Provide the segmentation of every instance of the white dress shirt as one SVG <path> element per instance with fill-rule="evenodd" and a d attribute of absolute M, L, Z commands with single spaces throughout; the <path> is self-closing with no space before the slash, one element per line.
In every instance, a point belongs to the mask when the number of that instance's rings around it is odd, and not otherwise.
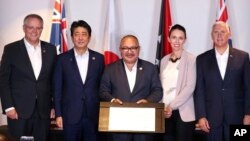
<path fill-rule="evenodd" d="M 86 77 L 87 75 L 88 67 L 89 57 L 89 53 L 88 49 L 86 50 L 84 54 L 81 55 L 77 54 L 76 50 L 74 48 L 75 56 L 77 64 L 80 74 L 83 84 L 85 84 Z"/>
<path fill-rule="evenodd" d="M 223 54 L 221 55 L 215 48 L 217 62 L 220 72 L 222 78 L 224 81 L 224 78 L 226 70 L 228 60 L 229 52 L 229 47 L 227 47 L 227 48 Z"/>
<path fill-rule="evenodd" d="M 169 61 L 167 65 L 163 71 L 162 75 L 162 79 L 163 95 L 163 102 L 166 106 L 168 105 L 175 99 L 176 95 L 176 89 L 178 77 L 179 72 L 178 67 L 180 60 L 178 60 L 174 63 L 170 61 Z"/>
<path fill-rule="evenodd" d="M 37 80 L 40 73 L 42 65 L 41 47 L 40 41 L 39 44 L 37 46 L 33 46 L 29 43 L 28 42 L 25 38 L 24 41 L 28 54 L 29 57 L 32 65 L 33 71 L 35 75 L 35 76 Z"/>
<path fill-rule="evenodd" d="M 136 81 L 137 67 L 137 60 L 136 62 L 132 68 L 132 70 L 130 71 L 125 63 L 124 64 L 127 77 L 130 89 L 131 94 L 132 92 Z"/>

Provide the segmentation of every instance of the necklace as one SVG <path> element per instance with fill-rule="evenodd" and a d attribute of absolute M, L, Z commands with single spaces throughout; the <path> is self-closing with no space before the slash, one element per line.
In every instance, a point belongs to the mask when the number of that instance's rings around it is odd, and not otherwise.
<path fill-rule="evenodd" d="M 177 62 L 177 59 L 178 61 L 181 57 L 177 58 L 174 58 L 176 59 L 170 58 L 170 61 L 173 63 Z"/>

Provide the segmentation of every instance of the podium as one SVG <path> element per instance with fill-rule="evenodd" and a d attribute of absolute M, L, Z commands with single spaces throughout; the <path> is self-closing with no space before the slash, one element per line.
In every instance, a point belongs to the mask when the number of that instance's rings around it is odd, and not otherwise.
<path fill-rule="evenodd" d="M 164 133 L 165 131 L 164 103 L 145 103 L 141 104 L 131 103 L 124 103 L 121 105 L 117 103 L 105 102 L 100 102 L 99 121 L 98 130 L 101 132 L 122 132 L 143 133 Z"/>

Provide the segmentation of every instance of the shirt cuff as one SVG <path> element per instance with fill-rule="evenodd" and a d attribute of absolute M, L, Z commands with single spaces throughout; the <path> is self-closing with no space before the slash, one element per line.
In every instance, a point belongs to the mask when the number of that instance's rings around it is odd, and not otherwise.
<path fill-rule="evenodd" d="M 10 107 L 10 108 L 5 109 L 5 112 L 8 112 L 15 109 L 14 107 Z"/>
<path fill-rule="evenodd" d="M 114 97 L 112 100 L 111 98 L 111 104 L 115 99 Z"/>

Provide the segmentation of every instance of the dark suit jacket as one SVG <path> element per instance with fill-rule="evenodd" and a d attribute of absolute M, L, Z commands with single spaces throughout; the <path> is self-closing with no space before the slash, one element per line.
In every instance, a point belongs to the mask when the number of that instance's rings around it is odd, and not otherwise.
<path fill-rule="evenodd" d="M 195 101 L 196 115 L 198 119 L 203 117 L 207 118 L 211 127 L 220 126 L 224 121 L 229 124 L 241 124 L 243 120 L 243 116 L 247 114 L 250 115 L 250 70 L 249 55 L 245 52 L 238 50 L 234 48 L 229 48 L 229 56 L 225 75 L 224 80 L 222 79 L 217 62 L 215 52 L 215 48 L 202 54 L 197 57 L 197 81 L 195 93 Z"/>
<path fill-rule="evenodd" d="M 39 113 L 42 118 L 49 118 L 51 106 L 52 93 L 51 88 L 51 79 L 52 71 L 54 63 L 56 56 L 56 47 L 48 43 L 41 41 L 42 61 L 42 66 L 41 71 L 39 75 L 38 80 L 36 80 L 30 60 L 23 39 L 22 40 L 14 42 L 5 46 L 1 62 L 0 73 L 0 86 L 1 100 L 3 111 L 8 108 L 15 107 L 19 117 L 24 118 L 29 118 L 32 114 L 34 110 L 36 99 L 37 101 L 38 109 Z"/>
<path fill-rule="evenodd" d="M 105 70 L 101 80 L 100 95 L 101 99 L 105 101 L 110 101 L 114 98 L 118 98 L 124 102 L 135 102 L 141 99 L 146 99 L 150 102 L 159 102 L 161 99 L 163 94 L 158 72 L 156 66 L 155 66 L 151 63 L 138 59 L 137 68 L 136 80 L 134 88 L 131 94 L 130 90 L 129 85 L 125 69 L 123 60 L 122 59 L 110 65 L 105 69 Z"/>
<path fill-rule="evenodd" d="M 98 119 L 99 109 L 99 89 L 100 79 L 103 72 L 104 66 L 104 59 L 103 55 L 89 49 L 89 57 L 88 70 L 85 82 L 85 84 L 83 84 L 77 64 L 73 48 L 71 50 L 65 53 L 58 56 L 54 73 L 53 78 L 54 99 L 55 105 L 56 116 L 63 116 L 63 121 L 69 124 L 73 124 L 79 122 L 82 116 L 87 117 L 95 123 L 97 123 Z"/>

